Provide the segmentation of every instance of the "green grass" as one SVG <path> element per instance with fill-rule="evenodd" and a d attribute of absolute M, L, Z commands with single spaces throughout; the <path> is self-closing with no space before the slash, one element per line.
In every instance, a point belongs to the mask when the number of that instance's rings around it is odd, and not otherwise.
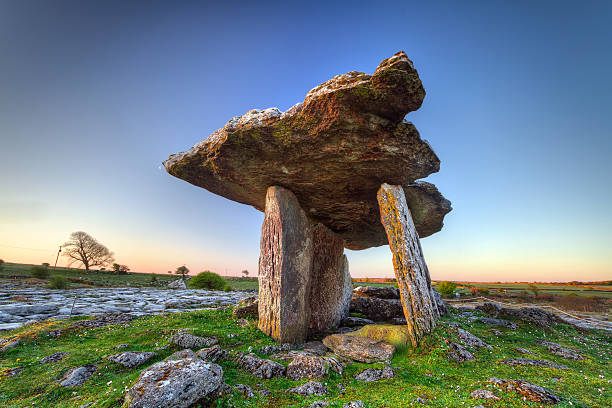
<path fill-rule="evenodd" d="M 283 391 L 302 383 L 285 379 L 261 380 L 239 369 L 231 362 L 222 362 L 226 382 L 231 385 L 240 383 L 249 385 L 256 391 L 264 387 L 271 391 L 271 397 L 256 396 L 249 399 L 235 392 L 217 401 L 216 407 L 303 407 L 316 400 L 324 399 L 339 407 L 351 400 L 361 399 L 368 408 L 421 406 L 412 402 L 421 395 L 433 407 L 452 407 L 484 405 L 488 407 L 536 407 L 541 404 L 525 401 L 517 394 L 494 390 L 486 381 L 489 377 L 522 378 L 549 389 L 564 399 L 557 407 L 606 407 L 612 404 L 610 393 L 612 338 L 600 332 L 582 334 L 567 326 L 557 326 L 553 332 L 522 324 L 517 331 L 502 330 L 504 335 L 494 336 L 488 326 L 463 320 L 454 314 L 443 318 L 433 334 L 427 337 L 419 348 L 402 350 L 393 357 L 392 364 L 397 370 L 397 378 L 371 383 L 361 383 L 353 379 L 354 375 L 368 367 L 381 365 L 350 364 L 342 377 L 334 373 L 324 380 L 330 390 L 328 396 L 304 398 Z M 243 328 L 238 326 L 229 309 L 212 310 L 143 317 L 124 325 L 88 329 L 68 327 L 72 321 L 59 321 L 35 324 L 2 335 L 6 338 L 17 335 L 22 336 L 22 343 L 0 355 L 0 370 L 21 365 L 25 369 L 15 377 L 0 377 L 0 406 L 13 408 L 29 406 L 44 407 L 77 407 L 88 402 L 96 402 L 95 407 L 120 407 L 126 390 L 134 382 L 143 368 L 171 354 L 176 349 L 160 350 L 160 356 L 139 368 L 127 369 L 106 360 L 106 356 L 117 352 L 114 347 L 125 342 L 131 345 L 122 351 L 150 351 L 165 344 L 176 329 L 191 328 L 195 335 L 212 335 L 218 337 L 223 348 L 246 351 L 250 345 L 255 349 L 273 342 L 256 328 L 255 320 Z M 450 322 L 457 322 L 493 346 L 494 350 L 478 350 L 476 362 L 456 363 L 446 357 L 446 341 L 456 339 L 455 331 L 446 325 Z M 522 357 L 514 347 L 523 347 L 538 353 L 538 357 L 569 365 L 569 370 L 529 367 L 514 368 L 499 363 L 502 359 Z M 81 387 L 66 390 L 55 382 L 67 369 L 93 362 L 99 366 L 98 372 Z M 535 343 L 536 339 L 546 339 L 581 351 L 586 356 L 584 361 L 571 361 L 552 355 L 543 347 Z M 469 398 L 470 392 L 479 388 L 490 389 L 503 399 L 494 403 Z M 59 351 L 70 351 L 70 355 L 58 363 L 41 365 L 38 359 Z M 64 327 L 64 333 L 58 338 L 48 337 L 48 331 Z M 340 382 L 348 389 L 343 395 L 336 387 Z M 554 382 L 552 377 L 560 377 L 564 381 Z M 238 334 L 229 339 L 228 334 Z"/>

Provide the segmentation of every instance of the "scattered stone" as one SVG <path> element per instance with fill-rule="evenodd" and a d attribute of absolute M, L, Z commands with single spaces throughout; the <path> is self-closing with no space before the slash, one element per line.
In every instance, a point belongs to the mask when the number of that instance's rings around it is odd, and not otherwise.
<path fill-rule="evenodd" d="M 66 387 L 74 387 L 82 385 L 83 383 L 97 371 L 97 366 L 94 364 L 87 364 L 87 365 L 71 369 L 66 372 L 60 380 L 60 385 Z"/>
<path fill-rule="evenodd" d="M 63 330 L 62 329 L 58 329 L 58 330 L 51 331 L 48 333 L 49 337 L 56 338 L 57 338 L 61 336 Z"/>
<path fill-rule="evenodd" d="M 340 393 L 344 393 L 346 391 L 346 387 L 341 383 L 338 383 L 337 385 L 337 389 L 338 389 Z"/>
<path fill-rule="evenodd" d="M 259 394 L 265 397 L 267 397 L 271 395 L 271 391 L 270 390 L 266 388 L 262 388 L 262 389 L 258 391 Z"/>
<path fill-rule="evenodd" d="M 207 398 L 213 398 L 218 391 L 223 385 L 223 370 L 219 365 L 198 359 L 187 358 L 178 360 L 162 361 L 154 364 L 142 372 L 135 383 L 126 394 L 124 406 L 131 408 L 163 408 L 167 407 L 180 408 L 187 408 Z"/>
<path fill-rule="evenodd" d="M 419 403 L 425 405 L 427 404 L 425 400 L 423 398 L 419 397 L 418 396 L 415 400 L 416 403 Z"/>
<path fill-rule="evenodd" d="M 476 348 L 482 348 L 493 349 L 493 347 L 486 343 L 482 340 L 476 336 L 465 330 L 460 328 L 457 328 L 458 333 L 460 341 L 467 347 Z"/>
<path fill-rule="evenodd" d="M 258 300 L 256 296 L 252 296 L 241 300 L 242 301 L 238 302 L 233 312 L 233 316 L 237 318 L 258 318 Z"/>
<path fill-rule="evenodd" d="M 378 298 L 383 299 L 400 299 L 400 294 L 399 289 L 391 286 L 359 286 L 354 289 L 354 293 L 361 296 Z"/>
<path fill-rule="evenodd" d="M 0 370 L 0 377 L 4 375 L 7 376 L 11 377 L 15 377 L 17 375 L 22 371 L 24 367 L 22 366 L 16 366 L 18 367 L 13 367 L 2 370 Z"/>
<path fill-rule="evenodd" d="M 555 314 L 540 308 L 530 307 L 517 309 L 505 308 L 495 303 L 486 302 L 482 305 L 475 308 L 484 312 L 488 315 L 494 317 L 512 317 L 540 327 L 548 328 L 563 321 Z"/>
<path fill-rule="evenodd" d="M 478 321 L 485 324 L 497 326 L 501 326 L 509 328 L 510 330 L 514 330 L 518 329 L 516 324 L 506 320 L 493 318 L 481 317 L 482 318 L 478 318 Z"/>
<path fill-rule="evenodd" d="M 327 365 L 322 357 L 312 356 L 304 356 L 300 355 L 295 357 L 291 363 L 286 367 L 286 376 L 295 381 L 305 379 L 317 379 L 325 377 L 328 373 L 328 369 Z"/>
<path fill-rule="evenodd" d="M 237 323 L 239 327 L 244 327 L 248 325 L 249 323 L 249 321 L 248 320 L 244 318 L 239 318 L 241 319 L 238 319 Z"/>
<path fill-rule="evenodd" d="M 281 345 L 278 345 L 264 346 L 259 349 L 258 352 L 265 355 L 269 355 L 285 351 L 288 351 L 292 350 L 296 348 L 297 347 L 290 343 L 285 343 Z"/>
<path fill-rule="evenodd" d="M 511 359 L 502 361 L 503 364 L 514 366 L 524 365 L 535 366 L 550 367 L 560 369 L 567 369 L 567 366 L 544 360 L 528 359 L 520 358 L 518 359 Z"/>
<path fill-rule="evenodd" d="M 323 344 L 334 351 L 339 356 L 362 362 L 369 363 L 390 360 L 395 351 L 395 347 L 387 342 L 380 340 L 375 340 L 367 337 L 363 337 L 344 334 L 333 334 L 323 339 Z"/>
<path fill-rule="evenodd" d="M 0 352 L 4 352 L 15 347 L 21 342 L 21 338 L 17 337 L 10 339 L 1 339 L 0 342 Z"/>
<path fill-rule="evenodd" d="M 329 406 L 330 404 L 329 402 L 325 401 L 316 401 L 314 402 L 307 407 L 312 408 L 324 408 Z"/>
<path fill-rule="evenodd" d="M 237 384 L 233 386 L 234 390 L 244 395 L 245 397 L 250 398 L 254 397 L 254 394 L 252 390 L 248 385 L 241 384 Z"/>
<path fill-rule="evenodd" d="M 362 326 L 370 324 L 374 324 L 374 321 L 364 318 L 350 316 L 345 318 L 341 321 L 341 325 L 344 326 L 351 327 Z"/>
<path fill-rule="evenodd" d="M 284 376 L 286 370 L 284 366 L 279 363 L 269 360 L 260 358 L 253 353 L 245 355 L 242 353 L 236 353 L 235 360 L 239 366 L 254 375 L 262 379 L 266 379 Z"/>
<path fill-rule="evenodd" d="M 164 359 L 165 361 L 176 360 L 187 359 L 189 358 L 194 359 L 198 358 L 198 354 L 197 356 L 191 349 L 185 349 L 175 352 Z"/>
<path fill-rule="evenodd" d="M 406 325 L 407 323 L 405 317 L 399 317 L 391 319 L 391 324 L 396 325 Z"/>
<path fill-rule="evenodd" d="M 394 318 L 399 318 L 404 317 L 401 300 L 397 299 L 383 299 L 353 295 L 350 304 L 350 313 L 359 313 L 363 315 L 368 319 L 377 322 L 383 322 L 390 321 Z"/>
<path fill-rule="evenodd" d="M 524 348 L 515 348 L 515 352 L 516 351 L 522 354 L 535 355 L 537 354 L 529 350 Z"/>
<path fill-rule="evenodd" d="M 171 289 L 186 289 L 186 285 L 184 281 L 185 280 L 179 279 L 177 280 L 175 280 L 168 283 L 167 287 Z"/>
<path fill-rule="evenodd" d="M 387 324 L 376 324 L 372 325 L 366 325 L 350 334 L 350 335 L 365 337 L 377 340 L 382 340 L 396 347 L 403 347 L 411 345 L 411 335 L 408 326 L 402 326 Z"/>
<path fill-rule="evenodd" d="M 581 360 L 584 358 L 575 351 L 564 347 L 556 343 L 547 341 L 539 341 L 539 343 L 545 346 L 551 353 L 568 359 L 577 360 Z"/>
<path fill-rule="evenodd" d="M 129 347 L 129 344 L 125 343 L 114 347 L 114 349 L 118 350 L 123 349 Z"/>
<path fill-rule="evenodd" d="M 97 318 L 92 319 L 79 321 L 72 323 L 72 327 L 91 328 L 117 324 L 125 324 L 130 322 L 138 316 L 127 313 L 107 313 L 96 317 Z"/>
<path fill-rule="evenodd" d="M 218 343 L 217 339 L 213 337 L 201 337 L 193 335 L 189 333 L 184 332 L 180 332 L 172 336 L 169 341 L 170 343 L 178 346 L 184 348 L 194 349 L 195 348 L 210 347 Z"/>
<path fill-rule="evenodd" d="M 108 360 L 114 362 L 123 366 L 127 368 L 132 368 L 143 364 L 152 358 L 159 355 L 157 353 L 151 352 L 122 352 L 124 353 L 115 354 L 107 357 Z"/>
<path fill-rule="evenodd" d="M 470 393 L 470 397 L 477 399 L 483 399 L 490 400 L 488 399 L 495 400 L 499 400 L 500 398 L 495 395 L 492 391 L 483 389 L 478 389 Z"/>
<path fill-rule="evenodd" d="M 356 380 L 364 382 L 372 382 L 377 381 L 382 379 L 386 379 L 395 377 L 395 373 L 392 367 L 386 366 L 381 369 L 368 368 L 360 373 L 355 377 Z"/>
<path fill-rule="evenodd" d="M 299 356 L 314 356 L 316 355 L 308 351 L 302 350 L 291 350 L 291 351 L 284 353 L 272 354 L 271 358 L 284 361 L 290 361 L 294 359 Z"/>
<path fill-rule="evenodd" d="M 474 361 L 475 359 L 474 355 L 462 346 L 452 341 L 449 345 L 449 351 L 448 353 L 451 358 L 457 362 Z"/>
<path fill-rule="evenodd" d="M 285 390 L 288 392 L 296 393 L 303 396 L 308 396 L 315 395 L 320 396 L 328 394 L 329 392 L 328 388 L 322 383 L 317 381 L 309 381 L 303 385 Z"/>
<path fill-rule="evenodd" d="M 502 306 L 496 303 L 488 302 L 486 302 L 482 305 L 476 306 L 475 309 L 478 310 L 482 311 L 489 316 L 493 317 L 497 317 L 498 315 L 502 310 Z"/>
<path fill-rule="evenodd" d="M 213 362 L 229 360 L 230 354 L 228 351 L 222 349 L 218 344 L 214 346 L 209 348 L 205 348 L 198 351 L 196 353 L 198 357 L 204 360 Z"/>
<path fill-rule="evenodd" d="M 342 334 L 350 333 L 356 331 L 357 329 L 357 327 L 338 327 L 335 331 L 335 333 Z"/>
<path fill-rule="evenodd" d="M 533 384 L 521 379 L 501 379 L 493 377 L 487 381 L 494 384 L 498 387 L 507 391 L 511 391 L 519 393 L 527 399 L 531 401 L 544 403 L 555 404 L 561 401 L 559 397 L 542 387 Z"/>
<path fill-rule="evenodd" d="M 66 352 L 57 352 L 52 354 L 41 359 L 40 362 L 42 364 L 55 363 L 61 360 L 67 355 L 70 353 Z"/>
<path fill-rule="evenodd" d="M 488 330 L 493 334 L 497 336 L 499 336 L 505 334 L 501 331 L 493 328 L 493 329 Z"/>
<path fill-rule="evenodd" d="M 351 401 L 344 405 L 343 408 L 364 408 L 363 402 L 361 400 L 357 400 L 355 401 Z"/>

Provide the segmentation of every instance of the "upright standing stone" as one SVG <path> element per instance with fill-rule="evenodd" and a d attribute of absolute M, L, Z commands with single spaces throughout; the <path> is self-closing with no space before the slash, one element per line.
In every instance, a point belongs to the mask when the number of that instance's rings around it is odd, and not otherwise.
<path fill-rule="evenodd" d="M 381 221 L 385 229 L 393 256 L 394 269 L 400 291 L 403 308 L 410 334 L 411 343 L 416 346 L 421 338 L 435 327 L 435 319 L 439 314 L 435 301 L 432 297 L 431 286 L 428 270 L 423 256 L 418 234 L 415 228 L 402 186 L 393 186 L 383 183 L 380 188 L 377 195 L 381 217 Z"/>
<path fill-rule="evenodd" d="M 324 331 L 339 324 L 342 319 L 348 315 L 352 290 L 352 285 L 346 257 L 343 253 L 344 249 L 344 242 L 342 238 L 320 223 L 313 228 L 313 259 L 309 299 L 311 312 L 309 331 L 314 332 Z"/>

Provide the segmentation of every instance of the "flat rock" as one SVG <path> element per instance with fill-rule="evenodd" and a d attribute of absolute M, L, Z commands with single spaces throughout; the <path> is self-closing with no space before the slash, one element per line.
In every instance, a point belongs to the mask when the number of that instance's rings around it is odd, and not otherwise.
<path fill-rule="evenodd" d="M 535 355 L 537 354 L 527 349 L 523 348 L 515 348 L 514 350 L 522 354 Z"/>
<path fill-rule="evenodd" d="M 344 326 L 349 327 L 353 327 L 362 326 L 370 324 L 374 324 L 374 321 L 373 321 L 369 319 L 358 317 L 348 316 L 341 321 L 341 325 Z"/>
<path fill-rule="evenodd" d="M 575 360 L 581 360 L 584 358 L 580 354 L 575 351 L 562 346 L 556 343 L 547 341 L 540 341 L 539 343 L 545 346 L 551 353 L 568 359 Z"/>
<path fill-rule="evenodd" d="M 232 387 L 232 389 L 244 395 L 245 397 L 250 398 L 254 397 L 254 394 L 250 386 L 242 384 L 237 384 Z"/>
<path fill-rule="evenodd" d="M 165 361 L 174 360 L 179 360 L 188 358 L 195 359 L 200 357 L 192 350 L 190 349 L 185 349 L 183 350 L 177 351 L 173 353 L 164 359 Z"/>
<path fill-rule="evenodd" d="M 416 127 L 402 119 L 406 114 L 420 107 L 425 93 L 415 68 L 403 51 L 381 62 L 373 75 L 357 72 L 337 76 L 311 90 L 304 100 L 283 113 L 275 108 L 252 110 L 240 117 L 235 117 L 209 137 L 185 152 L 173 155 L 164 162 L 165 169 L 172 175 L 234 201 L 254 206 L 260 211 L 264 211 L 266 191 L 269 186 L 279 185 L 293 191 L 312 220 L 323 224 L 340 235 L 348 249 L 363 249 L 387 244 L 387 237 L 380 222 L 376 192 L 383 182 L 403 186 L 420 237 L 426 237 L 442 229 L 443 216 L 451 210 L 450 204 L 432 184 L 414 181 L 439 170 L 439 160 L 427 142 L 421 139 Z"/>
<path fill-rule="evenodd" d="M 192 349 L 196 348 L 209 347 L 214 345 L 218 343 L 217 339 L 213 337 L 201 337 L 193 335 L 185 332 L 181 332 L 174 335 L 170 338 L 170 343 L 179 346 L 179 347 Z"/>
<path fill-rule="evenodd" d="M 396 347 L 405 347 L 411 345 L 410 332 L 407 325 L 375 324 L 372 325 L 367 325 L 355 331 L 350 333 L 350 335 L 365 337 L 376 340 L 382 340 Z"/>
<path fill-rule="evenodd" d="M 178 360 L 161 361 L 142 371 L 137 380 L 126 394 L 124 406 L 131 408 L 186 408 L 208 398 L 214 398 L 215 394 L 223 385 L 223 370 L 219 365 L 197 359 L 187 358 Z"/>
<path fill-rule="evenodd" d="M 334 351 L 338 356 L 348 358 L 357 361 L 368 363 L 390 360 L 395 351 L 395 347 L 387 342 L 380 340 L 376 340 L 366 337 L 355 336 L 346 334 L 333 334 L 323 339 L 323 344 Z"/>
<path fill-rule="evenodd" d="M 492 349 L 492 347 L 476 336 L 465 330 L 457 327 L 458 335 L 460 340 L 466 347 L 477 348 L 485 348 Z"/>
<path fill-rule="evenodd" d="M 40 360 L 40 363 L 43 364 L 55 363 L 61 360 L 67 355 L 70 354 L 67 352 L 57 352 L 45 357 Z"/>
<path fill-rule="evenodd" d="M 362 382 L 372 382 L 395 377 L 395 373 L 391 366 L 386 366 L 381 369 L 368 368 L 355 376 L 355 379 Z"/>
<path fill-rule="evenodd" d="M 494 384 L 498 387 L 507 391 L 511 391 L 519 393 L 528 400 L 536 402 L 551 404 L 555 404 L 561 401 L 559 397 L 544 388 L 521 379 L 501 379 L 493 377 L 487 381 Z"/>
<path fill-rule="evenodd" d="M 482 318 L 478 318 L 478 321 L 485 324 L 489 325 L 506 327 L 510 329 L 511 330 L 516 330 L 518 326 L 514 323 L 507 320 L 494 318 L 480 317 Z"/>
<path fill-rule="evenodd" d="M 335 358 L 331 357 L 297 355 L 286 368 L 286 376 L 294 381 L 305 379 L 319 379 L 325 377 L 328 373 L 330 369 L 341 375 L 345 366 Z"/>
<path fill-rule="evenodd" d="M 3 375 L 10 377 L 14 377 L 18 375 L 23 369 L 25 367 L 21 366 L 16 366 L 18 367 L 12 367 L 7 369 L 1 370 L 0 378 Z"/>
<path fill-rule="evenodd" d="M 97 366 L 94 364 L 87 364 L 87 365 L 71 369 L 66 372 L 60 380 L 60 385 L 66 387 L 75 387 L 81 385 L 97 371 Z"/>
<path fill-rule="evenodd" d="M 390 321 L 395 318 L 403 318 L 404 316 L 401 300 L 397 299 L 383 299 L 367 297 L 357 295 L 353 295 L 350 304 L 350 313 L 359 313 L 367 317 L 366 318 L 375 322 L 385 322 Z"/>
<path fill-rule="evenodd" d="M 475 359 L 474 355 L 469 351 L 462 346 L 452 341 L 449 345 L 449 349 L 448 353 L 451 358 L 457 362 L 474 361 Z"/>
<path fill-rule="evenodd" d="M 286 390 L 286 392 L 296 393 L 302 396 L 308 396 L 315 395 L 320 396 L 328 394 L 329 392 L 328 388 L 322 383 L 317 381 L 310 381 L 298 387 L 291 388 Z"/>
<path fill-rule="evenodd" d="M 213 362 L 222 361 L 229 359 L 230 353 L 227 351 L 222 349 L 218 344 L 214 346 L 209 348 L 205 348 L 197 351 L 197 356 L 205 361 L 209 361 Z"/>
<path fill-rule="evenodd" d="M 391 286 L 359 286 L 354 289 L 354 293 L 361 296 L 371 297 L 383 299 L 400 299 L 400 294 L 399 289 Z"/>
<path fill-rule="evenodd" d="M 152 358 L 159 354 L 152 352 L 124 352 L 122 353 L 115 354 L 107 357 L 108 360 L 114 362 L 123 366 L 127 368 L 132 368 L 143 364 Z"/>
<path fill-rule="evenodd" d="M 511 359 L 502 361 L 503 364 L 514 366 L 531 366 L 550 367 L 560 369 L 567 369 L 567 366 L 558 364 L 550 361 L 545 360 L 531 359 L 520 358 L 516 359 Z"/>
<path fill-rule="evenodd" d="M 499 400 L 500 398 L 495 395 L 492 391 L 483 389 L 477 389 L 470 393 L 470 397 L 477 399 L 495 400 Z"/>

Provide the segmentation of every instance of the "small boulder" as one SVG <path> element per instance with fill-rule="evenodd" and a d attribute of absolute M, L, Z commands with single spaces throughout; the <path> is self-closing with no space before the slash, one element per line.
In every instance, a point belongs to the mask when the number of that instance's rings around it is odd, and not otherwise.
<path fill-rule="evenodd" d="M 250 398 L 254 397 L 254 394 L 252 390 L 248 385 L 241 384 L 237 384 L 232 387 L 232 389 L 244 395 L 245 397 Z"/>
<path fill-rule="evenodd" d="M 493 317 L 497 317 L 498 315 L 502 310 L 502 306 L 496 303 L 488 302 L 486 302 L 482 305 L 476 306 L 475 309 L 478 310 L 482 311 L 489 316 Z"/>
<path fill-rule="evenodd" d="M 362 401 L 361 400 L 357 400 L 355 401 L 351 401 L 344 405 L 343 404 L 343 408 L 364 408 L 364 405 Z"/>
<path fill-rule="evenodd" d="M 314 402 L 307 407 L 310 408 L 324 408 L 329 406 L 330 404 L 329 402 L 325 401 L 316 401 Z"/>
<path fill-rule="evenodd" d="M 318 379 L 324 377 L 328 374 L 329 369 L 336 372 L 341 375 L 345 366 L 336 359 L 332 357 L 309 356 L 301 355 L 297 355 L 293 360 L 286 368 L 286 376 L 294 381 L 305 379 Z"/>
<path fill-rule="evenodd" d="M 239 366 L 241 368 L 262 379 L 266 379 L 285 376 L 285 367 L 281 364 L 271 360 L 263 359 L 251 353 L 246 355 L 237 352 L 235 356 L 235 360 Z"/>
<path fill-rule="evenodd" d="M 258 318 L 258 300 L 256 296 L 252 296 L 241 300 L 242 301 L 238 302 L 233 312 L 233 316 L 236 318 Z"/>
<path fill-rule="evenodd" d="M 135 383 L 126 394 L 124 407 L 133 408 L 187 408 L 203 400 L 215 397 L 217 392 L 223 385 L 223 370 L 219 365 L 198 359 L 187 358 L 178 360 L 162 361 L 154 364 L 142 372 Z"/>
<path fill-rule="evenodd" d="M 343 357 L 362 362 L 369 363 L 390 360 L 395 351 L 395 347 L 387 342 L 380 340 L 375 340 L 367 337 L 363 337 L 345 334 L 333 334 L 323 339 L 323 344 L 334 351 L 338 356 Z"/>
<path fill-rule="evenodd" d="M 492 391 L 483 389 L 477 389 L 470 394 L 471 397 L 477 399 L 483 399 L 490 400 L 488 399 L 495 400 L 499 400 L 500 398 L 495 395 Z"/>
<path fill-rule="evenodd" d="M 460 328 L 457 328 L 458 333 L 460 341 L 467 347 L 476 348 L 485 348 L 492 349 L 493 347 L 486 343 L 482 340 L 476 336 L 465 330 Z"/>
<path fill-rule="evenodd" d="M 567 369 L 567 366 L 558 364 L 550 361 L 533 359 L 517 358 L 519 359 L 511 359 L 502 361 L 502 363 L 507 365 L 514 366 L 531 366 L 548 367 L 560 369 Z"/>
<path fill-rule="evenodd" d="M 186 285 L 184 281 L 182 279 L 178 279 L 178 280 L 171 281 L 167 286 L 171 289 L 186 289 Z"/>
<path fill-rule="evenodd" d="M 530 350 L 523 348 L 515 348 L 514 350 L 522 354 L 535 355 L 537 354 L 535 353 L 530 351 Z"/>
<path fill-rule="evenodd" d="M 356 380 L 364 382 L 372 382 L 377 381 L 382 379 L 386 379 L 395 377 L 395 373 L 391 366 L 386 366 L 381 369 L 368 368 L 360 373 L 355 377 Z"/>
<path fill-rule="evenodd" d="M 539 343 L 545 346 L 551 353 L 568 359 L 577 360 L 581 360 L 584 358 L 580 354 L 573 350 L 564 347 L 556 343 L 547 341 L 539 341 Z"/>
<path fill-rule="evenodd" d="M 181 332 L 174 335 L 170 338 L 170 343 L 178 346 L 182 348 L 195 349 L 205 347 L 210 347 L 218 343 L 217 339 L 213 337 L 201 337 L 193 335 L 185 332 Z"/>
<path fill-rule="evenodd" d="M 205 348 L 198 351 L 196 353 L 198 357 L 204 360 L 213 362 L 222 361 L 229 359 L 230 353 L 227 351 L 222 349 L 218 344 L 209 348 Z"/>
<path fill-rule="evenodd" d="M 87 365 L 71 369 L 66 372 L 60 380 L 60 385 L 64 387 L 73 387 L 80 386 L 97 371 L 97 366 L 94 364 L 87 364 Z"/>
<path fill-rule="evenodd" d="M 555 404 L 561 401 L 559 397 L 544 388 L 520 379 L 512 380 L 514 379 L 501 379 L 493 377 L 488 380 L 489 383 L 493 383 L 499 388 L 508 391 L 512 391 L 520 394 L 529 401 L 551 404 Z"/>
<path fill-rule="evenodd" d="M 308 396 L 315 395 L 320 396 L 328 394 L 329 392 L 328 388 L 322 383 L 317 381 L 310 381 L 302 385 L 286 390 L 286 392 L 290 392 L 298 394 L 302 396 Z"/>
<path fill-rule="evenodd" d="M 304 351 L 312 353 L 312 354 L 321 356 L 327 353 L 328 349 L 321 341 L 310 341 L 304 344 Z"/>
<path fill-rule="evenodd" d="M 16 366 L 18 367 L 13 367 L 1 370 L 0 371 L 0 378 L 4 375 L 10 377 L 14 377 L 20 373 L 23 369 L 25 367 L 21 366 Z"/>
<path fill-rule="evenodd" d="M 405 347 L 411 345 L 409 326 L 403 326 L 387 324 L 380 324 L 378 325 L 367 325 L 351 333 L 350 335 L 365 337 L 377 340 L 382 340 L 396 347 Z"/>
<path fill-rule="evenodd" d="M 124 353 L 115 354 L 107 357 L 108 360 L 119 364 L 127 368 L 132 368 L 144 364 L 144 363 L 159 354 L 152 352 L 122 352 Z"/>
<path fill-rule="evenodd" d="M 185 349 L 175 352 L 164 359 L 166 361 L 175 360 L 179 360 L 188 358 L 195 359 L 199 357 L 190 349 Z"/>
<path fill-rule="evenodd" d="M 482 318 L 478 318 L 478 321 L 485 324 L 489 325 L 506 327 L 510 329 L 511 330 L 516 330 L 518 326 L 514 323 L 503 319 L 490 318 L 484 317 L 480 317 Z"/>
<path fill-rule="evenodd" d="M 451 358 L 457 362 L 474 361 L 475 359 L 474 355 L 462 346 L 452 341 L 449 345 L 449 349 L 448 353 Z"/>
<path fill-rule="evenodd" d="M 61 360 L 67 355 L 70 354 L 67 352 L 57 352 L 45 357 L 40 360 L 40 363 L 43 364 L 55 363 Z"/>
<path fill-rule="evenodd" d="M 382 299 L 400 299 L 400 294 L 399 289 L 391 286 L 359 286 L 354 289 L 354 293 L 360 296 L 377 298 Z"/>

